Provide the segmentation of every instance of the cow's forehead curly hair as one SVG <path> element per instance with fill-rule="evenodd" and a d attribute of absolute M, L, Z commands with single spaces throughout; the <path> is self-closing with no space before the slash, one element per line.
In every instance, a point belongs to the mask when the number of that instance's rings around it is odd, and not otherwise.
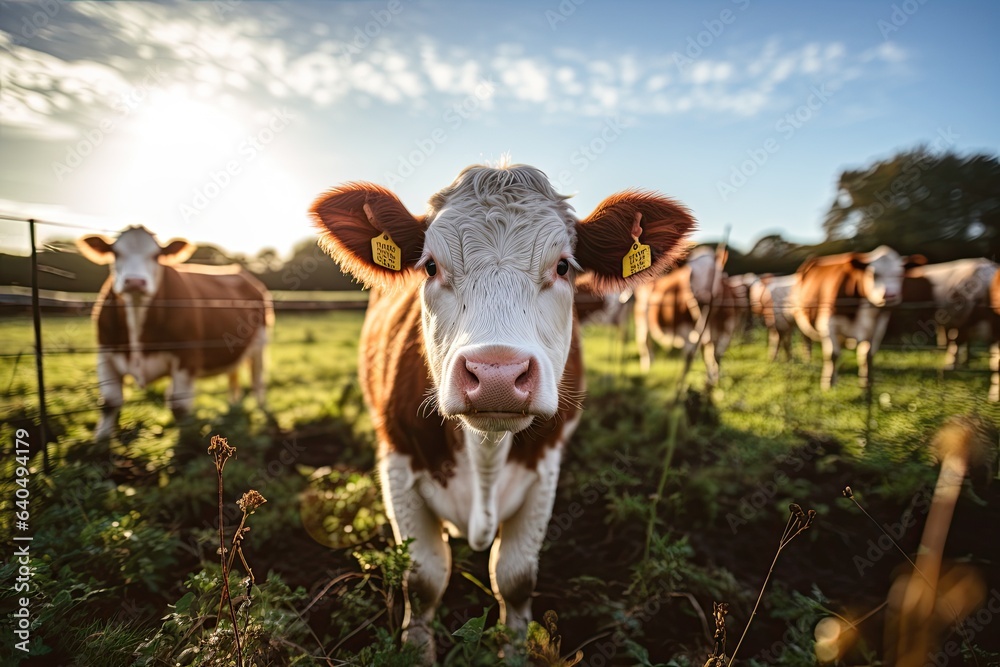
<path fill-rule="evenodd" d="M 479 165 L 470 166 L 461 171 L 453 183 L 441 190 L 430 198 L 427 218 L 428 224 L 432 223 L 439 211 L 449 204 L 460 204 L 473 209 L 499 207 L 530 210 L 541 204 L 551 206 L 565 222 L 572 235 L 576 221 L 572 213 L 573 209 L 566 201 L 570 196 L 557 193 L 543 172 L 531 166 L 518 164 L 505 167 L 494 167 Z"/>

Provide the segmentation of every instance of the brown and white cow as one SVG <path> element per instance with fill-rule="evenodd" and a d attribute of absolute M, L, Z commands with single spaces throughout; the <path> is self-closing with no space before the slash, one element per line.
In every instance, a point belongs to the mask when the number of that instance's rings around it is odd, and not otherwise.
<path fill-rule="evenodd" d="M 424 648 L 427 662 L 434 659 L 432 620 L 451 573 L 448 536 L 464 536 L 475 551 L 492 548 L 489 564 L 493 591 L 500 603 L 501 621 L 520 633 L 526 629 L 542 543 L 554 501 L 562 452 L 578 421 L 584 381 L 578 330 L 573 313 L 574 277 L 583 270 L 593 271 L 598 289 L 610 292 L 644 280 L 671 265 L 678 244 L 694 226 L 686 208 L 655 193 L 629 191 L 607 198 L 588 218 L 578 220 L 541 171 L 519 164 L 506 167 L 469 166 L 450 185 L 432 197 L 426 215 L 412 216 L 393 193 L 374 184 L 350 183 L 323 194 L 311 208 L 324 246 L 341 267 L 373 289 L 361 339 L 360 377 L 378 439 L 378 467 L 386 510 L 397 542 L 409 539 L 412 565 L 405 578 L 405 639 Z M 623 260 L 636 243 L 649 246 L 651 267 L 623 278 Z"/>
<path fill-rule="evenodd" d="M 892 309 L 901 302 L 904 270 L 925 263 L 923 256 L 903 258 L 894 249 L 883 245 L 868 253 L 848 253 L 809 259 L 798 269 L 792 297 L 794 318 L 799 328 L 807 338 L 822 343 L 824 362 L 821 385 L 826 390 L 836 382 L 836 368 L 842 346 L 847 340 L 856 342 L 859 379 L 862 388 L 867 386 L 871 363 L 882 342 Z"/>
<path fill-rule="evenodd" d="M 174 240 L 162 248 L 151 232 L 140 226 L 125 228 L 113 242 L 102 236 L 88 236 L 77 242 L 80 252 L 96 264 L 111 264 L 111 272 L 92 311 L 98 334 L 98 377 L 102 411 L 95 435 L 99 439 L 110 437 L 116 429 L 123 400 L 122 383 L 130 375 L 140 388 L 169 375 L 172 381 L 166 399 L 176 418 L 188 413 L 194 402 L 194 379 L 224 373 L 229 375 L 231 401 L 239 398 L 238 367 L 243 360 L 249 361 L 253 390 L 259 405 L 264 406 L 264 349 L 273 317 L 271 296 L 263 285 L 239 266 L 180 265 L 193 254 L 196 247 L 184 240 Z"/>
<path fill-rule="evenodd" d="M 649 371 L 652 360 L 652 347 L 649 337 L 665 349 L 683 349 L 685 356 L 693 354 L 698 343 L 697 324 L 703 311 L 708 312 L 708 320 L 700 339 L 709 385 L 715 385 L 719 379 L 719 364 L 735 332 L 747 314 L 749 306 L 746 286 L 730 280 L 725 273 L 717 270 L 716 252 L 707 246 L 693 250 L 685 264 L 649 284 L 636 288 L 634 315 L 636 340 L 642 371 Z"/>
<path fill-rule="evenodd" d="M 977 337 L 992 343 L 992 312 L 989 307 L 990 286 L 998 269 L 997 264 L 985 258 L 970 258 L 941 263 L 924 265 L 907 270 L 903 285 L 903 307 L 913 310 L 922 327 L 936 331 L 938 344 L 946 348 L 945 369 L 953 369 L 967 360 L 969 340 Z"/>
<path fill-rule="evenodd" d="M 760 281 L 750 286 L 750 298 L 752 311 L 761 317 L 768 332 L 769 360 L 776 361 L 780 350 L 784 350 L 787 359 L 792 360 L 791 341 L 795 327 L 795 323 L 791 300 L 793 288 L 796 280 L 796 275 L 780 276 L 767 275 L 762 277 Z"/>

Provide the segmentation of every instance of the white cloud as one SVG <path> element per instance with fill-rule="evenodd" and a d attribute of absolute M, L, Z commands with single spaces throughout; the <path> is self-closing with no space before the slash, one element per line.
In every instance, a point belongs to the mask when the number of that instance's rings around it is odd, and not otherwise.
<path fill-rule="evenodd" d="M 163 67 L 168 80 L 192 85 L 193 93 L 204 99 L 234 97 L 259 106 L 272 98 L 324 107 L 348 102 L 363 107 L 374 104 L 443 108 L 473 93 L 484 79 L 497 82 L 490 102 L 495 108 L 521 110 L 531 108 L 587 115 L 624 111 L 640 115 L 680 114 L 699 110 L 742 116 L 757 114 L 788 102 L 782 91 L 801 82 L 841 82 L 864 76 L 876 77 L 906 61 L 909 54 L 890 41 L 852 56 L 841 42 L 812 42 L 788 48 L 778 39 L 732 49 L 724 56 L 700 57 L 681 70 L 660 52 L 584 52 L 562 46 L 546 52 L 531 51 L 523 44 L 502 43 L 475 52 L 441 44 L 426 35 L 400 41 L 390 34 L 393 24 L 362 42 L 352 22 L 298 25 L 277 9 L 256 13 L 242 4 L 221 16 L 210 3 L 173 5 L 142 3 L 72 3 L 58 16 L 62 32 L 53 37 L 72 43 L 80 53 L 72 58 L 10 44 L 10 38 L 0 33 L 8 47 L 0 56 L 4 93 L 0 100 L 6 125 L 27 133 L 52 138 L 71 137 L 80 117 L 106 114 L 110 101 L 127 93 L 151 62 Z M 90 42 L 79 37 L 81 27 L 75 21 L 106 37 Z"/>
<path fill-rule="evenodd" d="M 509 94 L 518 99 L 533 102 L 545 102 L 549 96 L 549 84 L 548 75 L 543 66 L 531 59 L 519 59 L 510 64 L 500 75 L 502 82 L 507 86 Z"/>

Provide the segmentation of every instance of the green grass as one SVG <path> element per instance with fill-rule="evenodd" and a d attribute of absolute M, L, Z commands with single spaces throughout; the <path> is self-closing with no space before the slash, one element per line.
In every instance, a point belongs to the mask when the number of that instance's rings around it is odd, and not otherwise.
<path fill-rule="evenodd" d="M 788 548 L 740 656 L 774 664 L 810 664 L 812 625 L 831 611 L 855 617 L 883 601 L 900 558 L 893 550 L 860 574 L 854 560 L 879 533 L 838 494 L 847 483 L 881 522 L 896 522 L 917 493 L 932 488 L 935 474 L 928 450 L 930 435 L 949 415 L 972 413 L 998 423 L 1000 407 L 986 403 L 989 376 L 981 353 L 968 372 L 939 374 L 940 353 L 886 349 L 877 356 L 872 406 L 856 382 L 856 365 L 846 352 L 839 385 L 826 394 L 819 391 L 819 360 L 767 363 L 762 334 L 735 343 L 723 361 L 721 386 L 706 394 L 702 361 L 694 363 L 684 398 L 684 417 L 660 499 L 656 498 L 681 359 L 659 351 L 650 375 L 640 375 L 634 345 L 613 328 L 593 325 L 584 331 L 589 393 L 584 418 L 566 454 L 553 521 L 543 548 L 535 615 L 556 611 L 563 656 L 580 645 L 587 657 L 603 656 L 606 664 L 702 664 L 709 645 L 698 614 L 717 600 L 731 603 L 730 640 L 735 642 L 763 579 L 792 500 L 820 514 L 817 525 Z M 173 664 L 182 655 L 189 664 L 210 664 L 226 651 L 226 634 L 213 632 L 219 587 L 214 468 L 205 451 L 211 434 L 223 433 L 239 452 L 226 468 L 226 508 L 238 518 L 234 501 L 252 487 L 269 499 L 253 516 L 246 552 L 260 584 L 246 615 L 251 648 L 261 664 L 317 665 L 324 650 L 347 664 L 412 664 L 412 656 L 393 647 L 400 620 L 399 564 L 373 476 L 372 432 L 355 375 L 362 312 L 320 314 L 278 314 L 269 351 L 268 415 L 256 410 L 252 397 L 230 410 L 224 377 L 201 381 L 193 420 L 177 428 L 163 402 L 164 384 L 127 388 L 121 438 L 103 446 L 92 442 L 97 400 L 93 327 L 87 317 L 44 317 L 46 385 L 56 464 L 51 477 L 40 474 L 40 458 L 33 459 L 32 526 L 35 533 L 37 646 L 55 660 L 101 654 L 104 665 Z M 481 589 L 488 578 L 485 556 L 454 540 L 454 574 L 438 617 L 441 658 L 448 664 L 496 664 L 495 653 L 504 640 L 494 600 Z M 0 319 L 2 353 L 24 354 L 0 358 L 0 438 L 12 443 L 14 429 L 38 419 L 30 317 Z M 977 532 L 1000 512 L 996 488 L 974 488 L 964 496 L 952 530 L 951 555 L 978 566 L 989 590 L 1000 583 L 1000 546 Z M 8 455 L 1 465 L 0 535 L 10 535 L 13 461 Z M 861 628 L 870 648 L 881 646 L 881 614 Z M 534 644 L 533 664 L 545 664 L 556 643 Z M 900 542 L 913 553 L 922 515 Z M 488 608 L 486 625 L 452 635 Z M 773 661 L 760 656 L 777 641 L 787 648 Z M 0 595 L 0 606 L 11 605 L 9 589 Z M 868 664 L 858 647 L 852 664 Z M 996 650 L 984 634 L 980 647 Z"/>

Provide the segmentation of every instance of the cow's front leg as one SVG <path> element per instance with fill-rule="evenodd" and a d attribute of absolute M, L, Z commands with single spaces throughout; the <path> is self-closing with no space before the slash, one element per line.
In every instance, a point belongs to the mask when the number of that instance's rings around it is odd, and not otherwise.
<path fill-rule="evenodd" d="M 770 362 L 774 362 L 778 359 L 779 350 L 783 347 L 781 334 L 776 328 L 768 328 L 768 358 Z"/>
<path fill-rule="evenodd" d="M 875 356 L 879 349 L 889 324 L 890 314 L 881 311 L 875 321 L 870 341 L 860 340 L 857 346 L 857 355 L 859 370 L 859 382 L 861 387 L 866 389 L 869 385 L 871 372 Z"/>
<path fill-rule="evenodd" d="M 633 308 L 635 335 L 635 340 L 639 356 L 641 372 L 648 372 L 651 368 L 653 351 L 649 331 L 649 319 L 648 296 L 644 290 L 636 290 Z"/>
<path fill-rule="evenodd" d="M 397 545 L 412 538 L 409 548 L 411 565 L 404 576 L 403 588 L 405 609 L 403 623 L 403 641 L 422 647 L 424 663 L 433 664 L 436 654 L 432 625 L 434 615 L 447 586 L 451 565 L 451 554 L 441 520 L 432 512 L 423 495 L 434 492 L 430 480 L 418 480 L 412 469 L 411 457 L 391 452 L 379 460 L 379 471 L 384 503 Z"/>
<path fill-rule="evenodd" d="M 192 411 L 194 400 L 194 376 L 190 371 L 180 368 L 175 368 L 171 374 L 171 384 L 167 392 L 167 403 L 176 421 L 180 421 Z"/>
<path fill-rule="evenodd" d="M 839 342 L 835 336 L 827 335 L 822 339 L 822 347 L 824 363 L 821 380 L 821 389 L 828 390 L 836 383 L 837 369 L 840 353 L 840 346 Z"/>
<path fill-rule="evenodd" d="M 707 379 L 707 386 L 712 387 L 717 386 L 719 379 L 719 371 L 717 346 L 713 339 L 706 335 L 702 346 L 703 358 L 706 367 Z"/>
<path fill-rule="evenodd" d="M 856 351 L 858 368 L 859 386 L 862 388 L 867 388 L 869 383 L 869 372 L 872 359 L 872 345 L 870 341 L 862 340 L 857 343 Z"/>
<path fill-rule="evenodd" d="M 531 598 L 536 584 L 539 552 L 545 536 L 555 498 L 561 457 L 561 447 L 550 448 L 537 467 L 538 479 L 529 489 L 519 510 L 511 517 L 501 524 L 498 536 L 493 545 L 490 557 L 490 575 L 493 592 L 500 604 L 500 621 L 517 633 L 523 636 L 531 619 Z"/>
<path fill-rule="evenodd" d="M 100 415 L 95 435 L 96 440 L 103 440 L 112 437 L 117 430 L 120 411 L 123 403 L 123 393 L 122 388 L 123 376 L 115 362 L 114 353 L 106 351 L 100 351 L 98 355 L 97 373 L 99 386 L 100 400 Z"/>

